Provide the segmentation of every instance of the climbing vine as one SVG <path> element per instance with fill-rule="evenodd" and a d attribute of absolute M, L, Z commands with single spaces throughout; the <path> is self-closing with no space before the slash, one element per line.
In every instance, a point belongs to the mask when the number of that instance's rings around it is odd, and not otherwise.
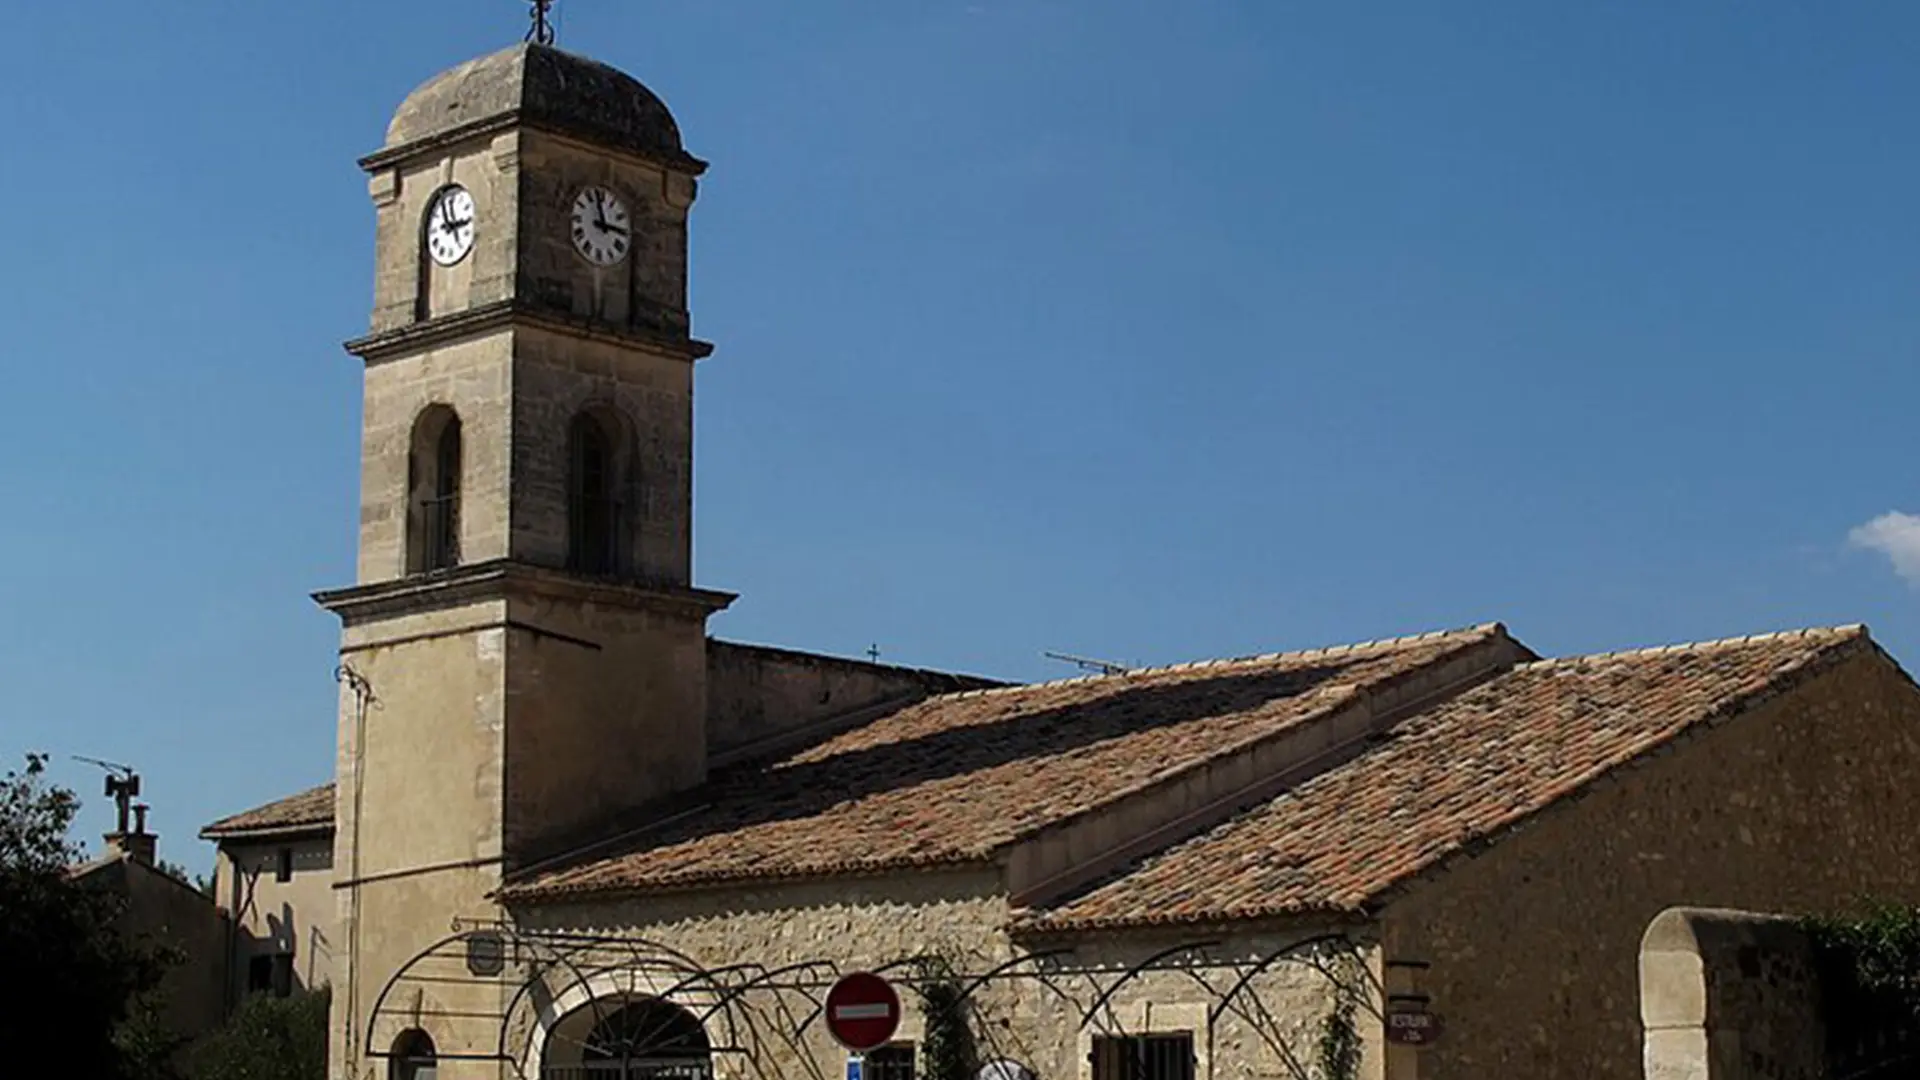
<path fill-rule="evenodd" d="M 1351 978 L 1331 979 L 1335 986 L 1333 1007 L 1322 1022 L 1318 1045 L 1317 1062 L 1321 1080 L 1356 1080 L 1361 1054 L 1360 1039 L 1355 1020 L 1358 993 Z M 1341 975 L 1349 975 L 1350 960 L 1344 957 L 1334 963 Z"/>
<path fill-rule="evenodd" d="M 921 1062 L 926 1080 L 970 1080 L 978 1063 L 974 1037 L 968 1021 L 968 1006 L 962 995 L 962 988 L 951 961 L 944 956 L 932 955 L 920 959 L 916 964 L 914 987 L 925 1023 L 921 1047 Z"/>
<path fill-rule="evenodd" d="M 1920 908 L 1873 901 L 1852 915 L 1812 917 L 1800 920 L 1800 929 L 1811 939 L 1828 1035 L 1827 1055 L 1835 1076 L 1884 1077 L 1909 1074 L 1920 1055 Z"/>

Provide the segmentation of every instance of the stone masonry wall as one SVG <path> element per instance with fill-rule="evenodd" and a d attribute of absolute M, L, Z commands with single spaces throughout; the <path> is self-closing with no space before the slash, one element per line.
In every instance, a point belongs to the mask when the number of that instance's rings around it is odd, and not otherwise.
<path fill-rule="evenodd" d="M 1655 917 L 1642 940 L 1639 969 L 1644 1040 L 1644 1070 L 1647 1080 L 1824 1080 L 1826 1035 L 1821 1019 L 1821 993 L 1812 941 L 1788 919 L 1721 910 L 1672 908 Z"/>
<path fill-rule="evenodd" d="M 374 697 L 362 718 L 350 686 L 343 684 L 336 773 L 338 784 L 334 870 L 337 889 L 336 958 L 329 1068 L 336 1080 L 365 1075 L 364 1041 L 368 1011 L 390 976 L 447 931 L 455 916 L 486 917 L 495 910 L 484 898 L 499 882 L 506 653 L 505 603 L 493 600 L 347 627 L 343 662 L 369 683 Z M 450 1032 L 444 1046 L 466 1048 L 468 1032 Z M 450 988 L 448 997 L 458 1002 L 459 988 Z"/>
<path fill-rule="evenodd" d="M 448 405 L 461 420 L 462 466 L 459 530 L 460 561 L 470 563 L 508 555 L 508 493 L 510 430 L 510 335 L 500 333 L 455 343 L 368 367 L 365 374 L 358 579 L 364 584 L 399 579 L 406 571 L 409 468 L 415 421 L 432 405 Z"/>
<path fill-rule="evenodd" d="M 550 905 L 514 913 L 528 928 L 636 936 L 679 951 L 708 968 L 751 962 L 772 967 L 830 958 L 843 971 L 877 968 L 926 951 L 948 955 L 965 973 L 981 973 L 1016 954 L 1004 930 L 1007 908 L 997 871 L 926 870 L 877 878 L 696 892 L 586 904 Z M 1276 1044 L 1312 1070 L 1317 1038 L 1334 999 L 1326 977 L 1305 964 L 1277 964 L 1216 1017 L 1213 994 L 1188 972 L 1150 971 L 1129 982 L 1089 1019 L 1097 994 L 1125 968 L 1181 940 L 1160 935 L 1111 935 L 1076 945 L 1075 960 L 1112 966 L 1098 982 L 1073 974 L 1043 982 L 1021 977 L 994 980 L 974 994 L 976 1042 L 982 1057 L 1013 1057 L 1047 1080 L 1090 1080 L 1092 1040 L 1100 1034 L 1191 1033 L 1200 1079 L 1247 1080 L 1292 1076 Z M 717 1046 L 738 1039 L 742 1051 L 716 1055 L 716 1073 L 723 1080 L 838 1077 L 845 1057 L 816 1017 L 797 1038 L 790 1033 L 813 1006 L 795 991 L 752 993 L 709 1023 L 709 1038 Z M 1238 936 L 1214 950 L 1222 959 L 1256 956 L 1299 935 Z M 659 993 L 663 977 L 642 972 L 632 984 L 616 972 L 599 988 L 604 1001 L 624 992 Z M 903 994 L 904 1018 L 897 1040 L 919 1043 L 926 1021 L 911 991 Z M 554 1014 L 561 1018 L 583 1007 L 584 995 L 553 987 Z M 525 1017 L 509 1041 L 532 1050 L 544 1044 L 543 1032 Z M 1368 1052 L 1360 1076 L 1381 1076 L 1378 1031 L 1363 1034 Z M 712 998 L 690 989 L 678 999 L 698 1013 Z M 1206 975 L 1217 991 L 1232 983 L 1232 973 L 1217 969 Z M 554 1065 L 566 1053 L 556 1042 Z"/>
<path fill-rule="evenodd" d="M 576 838 L 584 828 L 597 840 L 605 823 L 652 800 L 698 785 L 705 777 L 703 621 L 694 615 L 529 596 L 512 600 L 508 608 L 516 626 L 507 643 L 507 717 L 503 755 L 502 849 L 510 866 Z"/>
<path fill-rule="evenodd" d="M 619 576 L 675 585 L 687 585 L 691 572 L 692 430 L 693 365 L 686 360 L 649 355 L 627 347 L 525 328 L 513 332 L 513 492 L 511 554 L 517 559 L 546 566 L 565 566 L 568 554 L 569 430 L 574 417 L 588 408 L 618 419 L 615 492 L 621 503 L 626 561 Z"/>
<path fill-rule="evenodd" d="M 882 703 L 978 687 L 986 681 L 765 647 L 710 640 L 707 646 L 708 711 L 707 738 L 710 754 L 722 754 L 819 721 Z"/>
<path fill-rule="evenodd" d="M 322 835 L 223 841 L 215 870 L 215 902 L 230 915 L 235 937 L 231 957 L 227 957 L 228 1000 L 237 1000 L 247 989 L 249 960 L 255 956 L 292 953 L 296 985 L 306 990 L 331 982 L 336 951 L 343 947 L 335 939 L 333 881 L 333 840 L 331 830 Z M 292 876 L 288 882 L 276 880 L 282 848 L 292 853 Z"/>
<path fill-rule="evenodd" d="M 1427 961 L 1426 988 L 1447 1027 L 1439 1044 L 1421 1052 L 1421 1080 L 1513 1076 L 1631 1080 L 1641 1074 L 1637 958 L 1642 932 L 1659 912 L 1676 904 L 1801 913 L 1845 908 L 1864 894 L 1920 901 L 1920 863 L 1911 857 L 1911 829 L 1920 812 L 1920 695 L 1889 661 L 1861 654 L 1741 717 L 1683 739 L 1650 759 L 1600 782 L 1579 800 L 1549 810 L 1473 858 L 1460 861 L 1388 903 L 1383 920 L 1392 959 Z"/>

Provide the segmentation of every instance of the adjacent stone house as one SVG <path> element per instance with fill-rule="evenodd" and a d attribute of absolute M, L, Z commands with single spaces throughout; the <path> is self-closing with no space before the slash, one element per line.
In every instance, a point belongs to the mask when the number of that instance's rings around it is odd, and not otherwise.
<path fill-rule="evenodd" d="M 862 1067 L 891 1080 L 964 1058 L 994 1080 L 1635 1075 L 1638 1070 L 1634 960 L 1647 921 L 1675 903 L 1786 910 L 1839 906 L 1863 894 L 1920 899 L 1920 880 L 1900 845 L 1920 821 L 1920 692 L 1861 628 L 1818 629 L 1591 657 L 1543 659 L 1499 626 L 1021 686 L 712 640 L 706 619 L 736 598 L 691 584 L 692 369 L 713 347 L 692 337 L 687 303 L 688 219 L 705 168 L 653 92 L 607 66 L 534 42 L 462 65 L 415 90 L 364 167 L 377 214 L 371 333 L 347 345 L 366 364 L 358 582 L 316 596 L 343 624 L 336 783 L 207 827 L 222 848 L 220 894 L 240 927 L 233 978 L 245 986 L 265 956 L 268 986 L 332 982 L 335 1077 L 829 1077 L 846 1066 L 822 1019 L 827 987 L 854 969 L 877 970 L 903 988 L 904 1021 Z"/>
<path fill-rule="evenodd" d="M 139 806 L 136 822 L 129 828 L 126 807 L 121 808 L 119 829 L 106 835 L 103 854 L 70 869 L 73 877 L 84 884 L 118 894 L 123 903 L 116 928 L 129 939 L 171 951 L 170 963 L 154 993 L 158 1021 L 167 1031 L 184 1040 L 194 1039 L 216 1026 L 223 1016 L 220 951 L 226 936 L 226 924 L 214 904 L 195 887 L 156 864 L 157 837 L 145 829 L 145 806 Z"/>
<path fill-rule="evenodd" d="M 331 983 L 334 946 L 330 934 L 335 908 L 332 886 L 334 787 L 329 783 L 265 806 L 212 823 L 201 830 L 200 836 L 217 844 L 213 897 L 231 923 L 228 938 L 223 944 L 224 998 L 231 1006 L 247 993 L 269 992 L 282 995 Z"/>

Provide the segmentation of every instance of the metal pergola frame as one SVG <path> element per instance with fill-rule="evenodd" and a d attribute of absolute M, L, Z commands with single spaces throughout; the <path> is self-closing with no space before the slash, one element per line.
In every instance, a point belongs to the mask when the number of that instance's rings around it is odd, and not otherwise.
<path fill-rule="evenodd" d="M 702 1028 L 721 1036 L 709 1052 L 742 1055 L 757 1069 L 756 1051 L 769 1037 L 786 1044 L 819 1080 L 829 1080 L 800 1041 L 823 1012 L 826 991 L 847 971 L 835 960 L 822 957 L 770 968 L 752 960 L 709 968 L 677 948 L 641 936 L 528 929 L 503 920 L 454 920 L 450 933 L 413 956 L 392 974 L 374 1000 L 363 1041 L 366 1058 L 386 1059 L 394 1055 L 374 1042 L 377 1033 L 419 1027 L 431 1019 L 496 1022 L 498 1031 L 492 1053 L 440 1053 L 440 1059 L 494 1061 L 509 1065 L 520 1080 L 529 1080 L 524 1067 L 540 1026 L 538 993 L 586 986 L 625 975 L 626 991 L 610 999 L 593 992 L 567 1016 L 586 1008 L 596 1029 L 618 1008 L 639 997 L 668 1001 L 690 1012 Z M 1246 1023 L 1286 1066 L 1294 1080 L 1310 1080 L 1308 1069 L 1287 1046 L 1276 1019 L 1254 992 L 1257 977 L 1287 964 L 1304 964 L 1375 1019 L 1384 1020 L 1385 989 L 1363 959 L 1365 944 L 1344 931 L 1303 936 L 1264 953 L 1223 956 L 1219 939 L 1180 941 L 1131 964 L 1088 962 L 1069 943 L 1029 950 L 978 971 L 932 970 L 936 955 L 917 952 L 869 969 L 910 990 L 937 980 L 958 982 L 960 991 L 953 1005 L 978 1017 L 977 993 L 988 986 L 1029 981 L 1054 995 L 1079 1016 L 1079 1030 L 1125 1031 L 1112 1003 L 1126 986 L 1150 972 L 1177 971 L 1205 991 L 1209 1029 L 1230 1011 Z M 429 986 L 489 984 L 503 989 L 498 1013 L 422 1007 Z M 969 1024 L 995 1058 L 1032 1059 L 1016 1035 L 1009 1025 Z M 642 990 L 635 983 L 643 976 L 662 991 Z"/>

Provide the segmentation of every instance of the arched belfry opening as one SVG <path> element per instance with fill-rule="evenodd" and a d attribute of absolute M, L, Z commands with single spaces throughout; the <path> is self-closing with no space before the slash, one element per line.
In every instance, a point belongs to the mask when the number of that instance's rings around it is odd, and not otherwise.
<path fill-rule="evenodd" d="M 568 431 L 568 569 L 597 576 L 621 575 L 627 565 L 627 504 L 623 498 L 627 463 L 625 426 L 615 411 L 600 405 L 575 414 Z"/>
<path fill-rule="evenodd" d="M 548 1034 L 541 1072 L 543 1080 L 709 1080 L 712 1076 L 711 1046 L 704 1027 L 690 1010 L 661 998 L 638 996 L 625 999 L 602 1000 L 595 1006 L 582 1007 L 560 1020 Z"/>
<path fill-rule="evenodd" d="M 423 573 L 457 566 L 460 558 L 459 530 L 462 477 L 462 429 L 460 419 L 450 406 L 435 404 L 423 410 L 415 420 L 410 443 L 407 519 L 407 573 Z"/>

